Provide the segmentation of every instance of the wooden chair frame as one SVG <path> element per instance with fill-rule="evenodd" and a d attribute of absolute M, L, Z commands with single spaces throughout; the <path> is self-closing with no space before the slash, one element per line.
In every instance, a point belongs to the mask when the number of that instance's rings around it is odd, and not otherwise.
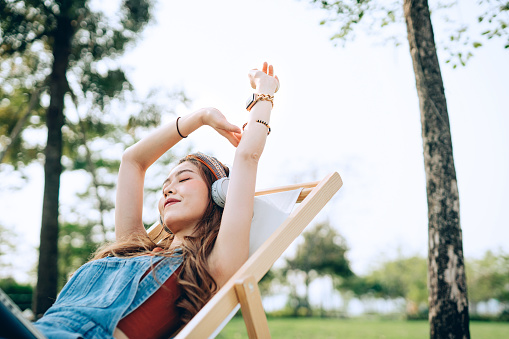
<path fill-rule="evenodd" d="M 202 309 L 180 332 L 174 339 L 194 338 L 198 339 L 209 338 L 222 323 L 240 303 L 249 338 L 270 338 L 270 334 L 258 287 L 258 283 L 282 254 L 342 186 L 342 180 L 339 173 L 335 172 L 326 176 L 323 180 L 315 182 L 281 187 L 256 192 L 256 196 L 298 189 L 303 188 L 297 201 L 301 203 L 283 223 L 253 254 Z M 149 235 L 156 243 L 165 237 L 161 224 L 156 224 L 147 231 Z"/>

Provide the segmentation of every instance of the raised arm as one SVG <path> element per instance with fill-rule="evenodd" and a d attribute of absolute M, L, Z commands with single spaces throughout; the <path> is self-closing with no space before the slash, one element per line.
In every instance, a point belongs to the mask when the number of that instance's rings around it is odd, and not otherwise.
<path fill-rule="evenodd" d="M 157 129 L 149 135 L 127 149 L 123 154 L 118 176 L 115 213 L 115 225 L 116 239 L 120 240 L 134 233 L 146 235 L 142 220 L 143 198 L 143 189 L 146 170 L 161 156 L 172 147 L 185 136 L 190 134 L 205 123 L 205 121 L 231 142 L 235 147 L 240 142 L 234 132 L 239 132 L 239 128 L 229 123 L 219 111 L 213 108 L 203 108 L 178 120 L 178 128 L 175 120 L 168 124 Z"/>
<path fill-rule="evenodd" d="M 249 113 L 248 121 L 241 139 L 236 151 L 230 177 L 227 200 L 224 208 L 220 230 L 213 250 L 209 258 L 209 263 L 215 280 L 221 287 L 247 259 L 249 254 L 249 236 L 252 217 L 258 162 L 263 151 L 269 130 L 272 102 L 264 100 L 260 100 L 254 105 Z M 263 94 L 273 96 L 279 85 L 279 80 L 274 75 L 273 67 L 264 63 L 262 71 L 258 70 L 249 71 L 249 79 L 256 94 Z"/>

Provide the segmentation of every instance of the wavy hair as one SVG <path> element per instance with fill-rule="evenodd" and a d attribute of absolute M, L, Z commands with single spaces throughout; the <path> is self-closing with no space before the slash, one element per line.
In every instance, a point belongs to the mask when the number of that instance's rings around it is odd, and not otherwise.
<path fill-rule="evenodd" d="M 217 291 L 219 287 L 211 274 L 207 260 L 215 244 L 221 222 L 223 210 L 210 198 L 206 210 L 201 220 L 196 226 L 191 236 L 186 236 L 181 246 L 183 259 L 178 279 L 182 292 L 177 301 L 177 308 L 181 315 L 182 327 L 189 322 Z M 91 260 L 95 260 L 111 256 L 128 258 L 147 254 L 157 247 L 162 247 L 168 251 L 156 252 L 155 255 L 166 256 L 175 256 L 174 252 L 168 250 L 173 240 L 173 235 L 171 235 L 161 243 L 156 244 L 147 236 L 137 234 L 117 242 L 104 245 L 98 249 Z M 190 162 L 198 168 L 201 176 L 207 184 L 210 197 L 212 184 L 216 180 L 214 174 L 205 165 L 193 158 L 184 158 L 179 161 L 179 165 L 186 161 Z M 228 176 L 229 172 L 228 166 L 223 166 Z"/>

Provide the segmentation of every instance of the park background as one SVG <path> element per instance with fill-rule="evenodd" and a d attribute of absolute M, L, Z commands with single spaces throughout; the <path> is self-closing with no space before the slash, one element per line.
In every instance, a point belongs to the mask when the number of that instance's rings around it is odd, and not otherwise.
<path fill-rule="evenodd" d="M 305 1 L 277 0 L 279 1 L 157 2 L 154 12 L 155 20 L 148 26 L 134 45 L 118 60 L 141 98 L 155 88 L 171 91 L 184 91 L 190 102 L 174 107 L 175 114 L 165 114 L 162 121 L 168 121 L 202 107 L 213 106 L 221 110 L 229 120 L 240 126 L 246 121 L 245 100 L 251 92 L 247 79 L 247 71 L 269 60 L 281 80 L 281 89 L 277 94 L 271 122 L 272 130 L 260 166 L 257 187 L 263 188 L 319 179 L 331 171 L 337 171 L 343 176 L 344 186 L 315 221 L 329 223 L 343 236 L 348 247 L 347 256 L 356 275 L 367 274 L 381 262 L 402 257 L 427 256 L 427 209 L 419 107 L 403 21 L 391 28 L 401 44 L 397 47 L 385 31 L 375 32 L 357 31 L 354 39 L 345 43 L 329 39 L 338 31 L 334 23 L 319 25 L 328 14 Z M 441 46 L 446 45 L 450 28 L 443 17 L 451 17 L 458 23 L 468 26 L 472 35 L 480 38 L 481 28 L 475 25 L 478 13 L 476 1 L 461 1 L 457 5 L 432 15 L 448 106 L 459 190 L 464 252 L 466 258 L 481 259 L 488 250 L 500 254 L 509 252 L 509 218 L 505 211 L 509 201 L 509 120 L 507 100 L 509 85 L 508 51 L 501 40 L 485 41 L 464 66 L 453 68 Z M 11 265 L 8 273 L 21 282 L 34 283 L 42 204 L 43 170 L 39 163 L 24 168 L 29 181 L 22 180 L 14 171 L 4 168 L 1 175 L 1 224 L 17 233 L 16 250 L 8 259 Z M 203 128 L 178 146 L 177 152 L 183 153 L 189 147 L 214 155 L 226 163 L 232 162 L 234 150 L 227 141 Z M 88 178 L 83 173 L 63 173 L 60 200 L 69 206 L 81 204 L 75 193 L 87 189 Z M 115 17 L 115 2 L 94 1 L 92 5 Z M 147 221 L 156 219 L 156 211 L 147 207 Z M 43 134 L 32 137 L 45 140 Z"/>

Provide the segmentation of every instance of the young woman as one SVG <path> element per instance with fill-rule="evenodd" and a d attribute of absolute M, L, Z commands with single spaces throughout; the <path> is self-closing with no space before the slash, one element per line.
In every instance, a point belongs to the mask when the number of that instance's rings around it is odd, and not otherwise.
<path fill-rule="evenodd" d="M 264 63 L 262 70 L 251 70 L 248 75 L 255 92 L 248 105 L 249 117 L 242 130 L 228 122 L 216 108 L 204 108 L 160 128 L 124 152 L 119 172 L 115 216 L 116 242 L 99 250 L 91 261 L 78 269 L 62 290 L 56 302 L 35 325 L 49 338 L 167 338 L 184 326 L 248 258 L 250 225 L 252 217 L 257 166 L 270 130 L 269 124 L 274 94 L 280 85 L 272 66 Z M 146 170 L 162 155 L 183 138 L 205 124 L 210 126 L 237 147 L 229 182 L 227 201 L 223 208 L 210 199 L 213 182 L 229 175 L 229 169 L 214 158 L 200 153 L 192 154 L 181 160 L 164 181 L 158 206 L 163 227 L 172 233 L 163 243 L 155 244 L 149 239 L 142 223 L 143 187 Z"/>

